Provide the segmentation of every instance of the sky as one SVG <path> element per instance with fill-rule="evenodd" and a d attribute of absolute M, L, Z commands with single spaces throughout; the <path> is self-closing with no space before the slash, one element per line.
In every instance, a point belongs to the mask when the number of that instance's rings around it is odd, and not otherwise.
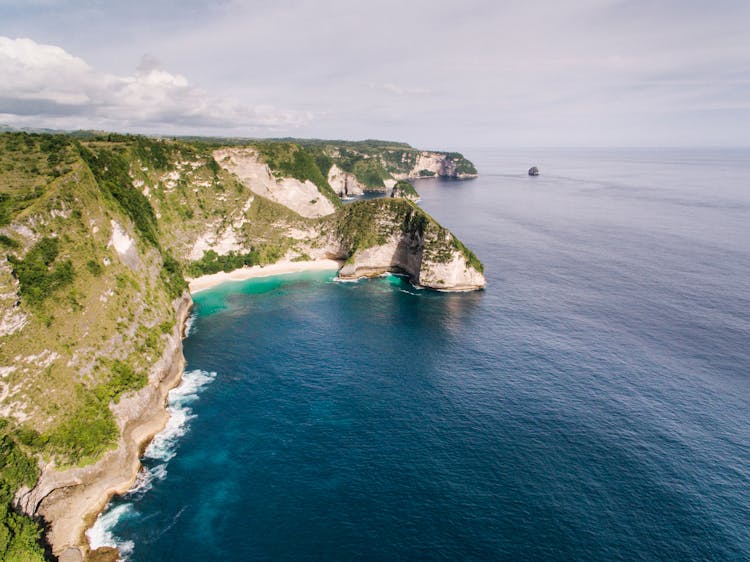
<path fill-rule="evenodd" d="M 750 1 L 650 0 L 453 0 L 211 0 L 0 0 L 0 123 L 18 127 L 94 129 L 167 135 L 185 134 L 254 137 L 376 138 L 405 141 L 423 148 L 573 146 L 750 146 Z"/>

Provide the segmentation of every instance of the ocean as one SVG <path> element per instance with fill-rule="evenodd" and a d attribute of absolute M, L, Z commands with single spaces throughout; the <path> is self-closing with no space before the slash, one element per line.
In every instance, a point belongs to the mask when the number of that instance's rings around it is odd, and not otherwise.
<path fill-rule="evenodd" d="M 130 561 L 283 560 L 750 559 L 750 151 L 641 149 L 595 150 L 466 150 L 482 175 L 471 181 L 416 181 L 423 207 L 475 251 L 485 265 L 488 287 L 477 293 L 449 294 L 417 290 L 395 275 L 348 284 L 334 281 L 332 273 L 306 273 L 232 283 L 199 294 L 185 350 L 188 365 L 183 384 L 170 395 L 171 425 L 149 446 L 136 490 L 112 501 L 89 535 L 94 545 L 115 544 Z M 525 174 L 532 164 L 541 168 L 539 178 Z"/>

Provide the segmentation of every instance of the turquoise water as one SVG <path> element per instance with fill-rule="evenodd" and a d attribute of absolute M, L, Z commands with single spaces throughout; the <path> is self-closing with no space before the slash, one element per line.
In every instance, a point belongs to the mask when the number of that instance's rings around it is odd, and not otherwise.
<path fill-rule="evenodd" d="M 478 151 L 473 155 L 483 176 L 470 182 L 419 181 L 422 205 L 474 249 L 487 266 L 488 290 L 465 295 L 418 291 L 396 276 L 352 283 L 334 282 L 332 273 L 307 273 L 228 284 L 196 295 L 195 317 L 184 346 L 188 365 L 184 384 L 171 395 L 171 424 L 147 451 L 138 489 L 112 503 L 92 533 L 97 543 L 118 544 L 129 560 L 656 559 L 750 559 L 750 355 L 750 153 L 738 151 Z M 532 163 L 541 167 L 540 178 L 524 175 Z"/>

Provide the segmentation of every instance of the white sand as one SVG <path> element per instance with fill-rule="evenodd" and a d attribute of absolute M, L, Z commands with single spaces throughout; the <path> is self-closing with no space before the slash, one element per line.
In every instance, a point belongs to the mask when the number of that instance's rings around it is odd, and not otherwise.
<path fill-rule="evenodd" d="M 341 261 L 327 259 L 308 261 L 294 261 L 283 260 L 270 265 L 246 267 L 229 272 L 219 272 L 189 280 L 189 290 L 193 294 L 229 281 L 240 281 L 254 278 L 308 271 L 338 270 L 341 266 Z"/>

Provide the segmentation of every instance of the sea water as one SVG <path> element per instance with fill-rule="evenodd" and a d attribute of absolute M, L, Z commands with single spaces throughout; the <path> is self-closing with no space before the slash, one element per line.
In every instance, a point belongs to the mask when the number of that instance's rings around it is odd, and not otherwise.
<path fill-rule="evenodd" d="M 90 534 L 95 544 L 116 544 L 133 561 L 423 559 L 468 560 L 516 559 L 750 559 L 750 151 L 640 150 L 479 150 L 468 153 L 483 175 L 468 182 L 416 181 L 423 207 L 470 246 L 486 264 L 487 290 L 463 295 L 416 290 L 405 279 L 391 276 L 354 283 L 337 283 L 331 273 L 308 273 L 231 283 L 197 294 L 194 322 L 184 347 L 188 365 L 184 384 L 170 395 L 171 425 L 147 450 L 139 483 L 133 493 L 113 501 Z M 541 169 L 539 178 L 525 175 L 531 164 Z"/>

